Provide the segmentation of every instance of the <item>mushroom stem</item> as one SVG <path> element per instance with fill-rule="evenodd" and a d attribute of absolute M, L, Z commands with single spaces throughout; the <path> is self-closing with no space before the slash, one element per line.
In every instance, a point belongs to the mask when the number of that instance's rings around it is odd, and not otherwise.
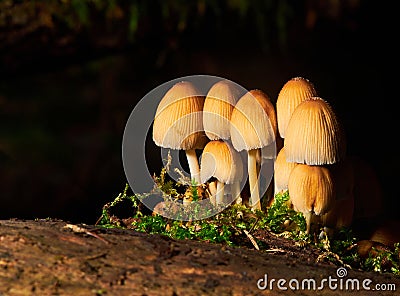
<path fill-rule="evenodd" d="M 209 183 L 210 199 L 211 204 L 216 205 L 216 199 L 217 187 L 216 182 L 218 181 L 213 181 Z"/>
<path fill-rule="evenodd" d="M 196 182 L 196 184 L 200 184 L 201 183 L 200 178 L 200 168 L 198 160 L 195 149 L 194 149 L 185 150 L 191 176 L 191 180 Z"/>
<path fill-rule="evenodd" d="M 252 149 L 248 151 L 248 172 L 249 176 L 250 198 L 250 205 L 253 210 L 257 209 L 261 210 L 260 198 L 259 189 L 259 184 L 257 170 L 257 157 L 258 149 Z"/>
<path fill-rule="evenodd" d="M 233 200 L 235 204 L 242 204 L 241 192 L 240 183 L 241 182 L 235 182 L 230 185 L 231 187 L 231 192 L 232 200 Z"/>
<path fill-rule="evenodd" d="M 218 180 L 217 183 L 216 203 L 217 206 L 224 203 L 224 191 L 225 183 L 222 182 Z"/>

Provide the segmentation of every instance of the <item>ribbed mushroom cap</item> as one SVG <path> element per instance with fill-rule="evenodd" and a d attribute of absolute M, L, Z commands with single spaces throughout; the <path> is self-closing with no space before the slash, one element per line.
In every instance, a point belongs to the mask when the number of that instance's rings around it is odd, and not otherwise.
<path fill-rule="evenodd" d="M 241 158 L 238 152 L 234 150 L 232 146 L 229 143 L 222 140 L 214 140 L 207 143 L 202 153 L 200 165 L 200 170 L 201 182 L 204 183 L 209 179 L 213 177 L 226 184 L 231 184 L 235 182 L 240 182 L 243 176 L 243 166 Z"/>
<path fill-rule="evenodd" d="M 275 160 L 274 167 L 274 175 L 275 193 L 282 191 L 284 191 L 288 189 L 288 181 L 290 174 L 293 169 L 297 164 L 297 163 L 292 162 L 288 162 L 286 161 L 285 150 L 283 146 L 279 152 Z"/>
<path fill-rule="evenodd" d="M 319 97 L 313 97 L 305 100 L 297 106 L 292 115 L 286 130 L 286 135 L 284 144 L 287 161 L 301 163 L 311 165 L 315 165 L 332 164 L 344 159 L 345 151 L 345 146 L 344 135 L 336 115 L 331 107 L 326 101 Z"/>
<path fill-rule="evenodd" d="M 289 177 L 288 184 L 289 196 L 295 210 L 304 213 L 313 213 L 317 215 L 321 215 L 326 213 L 332 208 L 335 197 L 335 189 L 332 176 L 328 168 L 320 166 L 313 166 L 302 164 L 298 164 L 292 170 Z"/>
<path fill-rule="evenodd" d="M 175 84 L 169 89 L 160 102 L 157 109 L 153 124 L 153 141 L 159 146 L 166 148 L 187 150 L 190 149 L 203 148 L 207 140 L 203 130 L 202 112 L 204 103 L 204 98 L 194 84 L 188 81 L 183 81 Z"/>
<path fill-rule="evenodd" d="M 237 85 L 228 80 L 222 80 L 215 83 L 209 90 L 205 99 L 203 110 L 203 124 L 205 133 L 210 140 L 226 139 L 230 139 L 230 123 L 231 115 L 235 105 L 242 93 Z"/>
<path fill-rule="evenodd" d="M 285 139 L 286 129 L 290 119 L 293 112 L 297 106 L 299 104 L 307 98 L 317 96 L 317 93 L 315 89 L 313 84 L 307 79 L 302 77 L 294 77 L 285 83 L 279 92 L 276 104 L 277 119 L 278 125 L 279 135 Z"/>
<path fill-rule="evenodd" d="M 275 109 L 268 96 L 260 90 L 251 90 L 242 96 L 236 104 L 232 112 L 230 130 L 233 147 L 238 151 L 255 149 L 264 147 L 275 142 L 275 138 L 277 130 Z"/>

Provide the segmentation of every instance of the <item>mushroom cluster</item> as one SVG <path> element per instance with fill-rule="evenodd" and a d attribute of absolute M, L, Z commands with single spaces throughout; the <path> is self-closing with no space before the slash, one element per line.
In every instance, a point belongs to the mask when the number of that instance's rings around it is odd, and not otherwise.
<path fill-rule="evenodd" d="M 244 91 L 231 81 L 227 80 L 220 80 L 211 86 L 204 96 L 190 81 L 184 81 L 177 83 L 171 87 L 160 101 L 156 113 L 153 125 L 153 139 L 156 145 L 164 148 L 185 150 L 192 180 L 199 184 L 204 184 L 209 188 L 211 202 L 215 205 L 224 204 L 233 202 L 242 203 L 241 190 L 245 183 L 244 176 L 243 161 L 240 151 L 246 151 L 248 163 L 247 167 L 250 196 L 248 204 L 253 209 L 261 210 L 259 181 L 261 168 L 264 158 L 275 159 L 276 148 L 277 124 L 275 108 L 267 94 L 260 90 Z M 202 150 L 201 157 L 197 158 L 196 149 Z M 224 185 L 229 185 L 227 191 Z"/>
<path fill-rule="evenodd" d="M 310 231 L 311 225 L 316 222 L 327 228 L 332 229 L 349 226 L 352 222 L 354 207 L 353 173 L 346 159 L 346 146 L 344 133 L 338 118 L 330 104 L 325 100 L 319 97 L 313 84 L 307 78 L 295 77 L 285 83 L 279 94 L 277 101 L 278 127 L 279 132 L 284 141 L 283 147 L 279 152 L 275 163 L 274 172 L 275 193 L 288 190 L 291 204 L 295 210 L 301 212 L 306 219 L 308 234 Z"/>
<path fill-rule="evenodd" d="M 159 103 L 154 119 L 153 130 L 153 140 L 159 146 L 171 149 L 180 149 L 185 151 L 192 181 L 207 188 L 208 196 L 213 205 L 226 205 L 233 202 L 246 204 L 254 210 L 262 210 L 260 183 L 262 176 L 261 171 L 267 162 L 272 162 L 273 180 L 269 185 L 267 192 L 272 192 L 272 197 L 281 192 L 288 191 L 290 196 L 289 205 L 305 215 L 308 233 L 313 224 L 325 227 L 326 231 L 350 226 L 355 218 L 368 219 L 381 213 L 382 201 L 380 189 L 376 178 L 362 162 L 357 162 L 347 156 L 345 136 L 339 119 L 330 104 L 324 99 L 320 97 L 311 81 L 302 77 L 295 77 L 285 82 L 278 95 L 275 107 L 268 95 L 260 89 L 245 91 L 229 80 L 219 80 L 210 87 L 206 93 L 199 91 L 194 84 L 188 81 L 178 82 L 169 89 Z M 248 201 L 242 196 L 243 186 L 248 184 L 249 193 Z M 370 196 L 370 202 L 365 201 L 363 195 Z M 196 149 L 202 151 L 199 157 L 196 153 Z M 247 158 L 247 169 L 244 165 Z"/>

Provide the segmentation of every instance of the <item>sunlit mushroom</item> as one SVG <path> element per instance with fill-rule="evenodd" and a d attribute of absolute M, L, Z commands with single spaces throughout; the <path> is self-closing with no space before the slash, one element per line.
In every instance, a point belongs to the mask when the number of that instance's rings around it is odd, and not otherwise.
<path fill-rule="evenodd" d="M 316 96 L 317 94 L 313 84 L 307 79 L 302 77 L 294 77 L 286 82 L 281 89 L 278 95 L 276 106 L 277 118 L 279 134 L 281 138 L 285 138 L 286 130 L 288 124 L 291 116 L 293 112 L 297 106 L 299 104 L 307 98 Z"/>
<path fill-rule="evenodd" d="M 292 203 L 294 210 L 303 213 L 307 223 L 307 233 L 310 233 L 311 225 L 311 220 L 314 215 L 319 216 L 325 214 L 332 208 L 335 197 L 335 188 L 333 178 L 329 169 L 323 166 L 318 166 L 302 164 L 298 164 L 291 171 L 288 182 L 288 189 L 291 203 Z"/>
<path fill-rule="evenodd" d="M 284 144 L 286 157 L 286 161 L 314 165 L 332 164 L 344 159 L 346 151 L 344 133 L 337 117 L 330 105 L 326 101 L 319 97 L 313 97 L 305 100 L 298 105 L 294 110 L 287 126 Z"/>
<path fill-rule="evenodd" d="M 185 150 L 192 180 L 199 184 L 200 182 L 200 171 L 198 159 L 195 150 L 203 148 L 208 139 L 203 130 L 202 112 L 204 101 L 204 97 L 196 87 L 190 81 L 183 81 L 175 84 L 170 88 L 161 100 L 156 111 L 153 126 L 153 140 L 155 144 L 161 147 L 173 149 L 180 149 Z"/>
<path fill-rule="evenodd" d="M 208 92 L 204 102 L 203 113 L 203 125 L 205 133 L 210 140 L 218 140 L 222 139 L 227 140 L 230 138 L 230 121 L 232 112 L 236 103 L 243 93 L 238 86 L 229 80 L 220 80 L 213 85 Z"/>
<path fill-rule="evenodd" d="M 242 96 L 236 104 L 231 116 L 231 120 L 230 131 L 233 147 L 238 151 L 246 150 L 248 157 L 248 167 L 250 194 L 250 199 L 249 203 L 252 209 L 256 209 L 261 210 L 259 186 L 257 162 L 257 157 L 260 161 L 260 149 L 272 144 L 275 145 L 275 134 L 274 127 L 271 122 L 270 117 L 275 116 L 275 109 L 268 96 L 260 90 L 251 90 Z"/>
<path fill-rule="evenodd" d="M 207 143 L 202 153 L 200 167 L 201 179 L 202 183 L 206 183 L 209 179 L 213 177 L 217 179 L 217 186 L 215 199 L 216 205 L 225 204 L 229 201 L 224 198 L 225 190 L 225 184 L 229 185 L 232 197 L 232 200 L 240 199 L 240 185 L 243 175 L 243 167 L 241 158 L 239 154 L 228 142 L 221 140 L 214 140 Z"/>

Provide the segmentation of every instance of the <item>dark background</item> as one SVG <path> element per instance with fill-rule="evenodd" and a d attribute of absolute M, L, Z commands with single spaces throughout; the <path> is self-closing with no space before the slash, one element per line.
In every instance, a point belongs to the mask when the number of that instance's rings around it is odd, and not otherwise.
<path fill-rule="evenodd" d="M 136 103 L 151 90 L 164 82 L 187 75 L 208 74 L 230 79 L 247 89 L 258 88 L 266 92 L 274 102 L 283 84 L 292 77 L 303 76 L 313 82 L 320 96 L 332 105 L 345 128 L 348 144 L 348 154 L 362 157 L 375 169 L 384 190 L 386 216 L 397 217 L 398 197 L 397 191 L 399 160 L 397 156 L 398 113 L 397 74 L 398 53 L 395 47 L 398 31 L 397 19 L 391 16 L 392 7 L 377 1 L 348 0 L 338 1 L 280 1 L 208 0 L 186 1 L 136 1 L 69 0 L 63 1 L 0 1 L 0 219 L 57 217 L 74 222 L 94 223 L 100 215 L 102 206 L 116 197 L 126 184 L 121 155 L 121 143 L 126 122 Z M 149 171 L 159 172 L 159 151 L 149 143 Z"/>

